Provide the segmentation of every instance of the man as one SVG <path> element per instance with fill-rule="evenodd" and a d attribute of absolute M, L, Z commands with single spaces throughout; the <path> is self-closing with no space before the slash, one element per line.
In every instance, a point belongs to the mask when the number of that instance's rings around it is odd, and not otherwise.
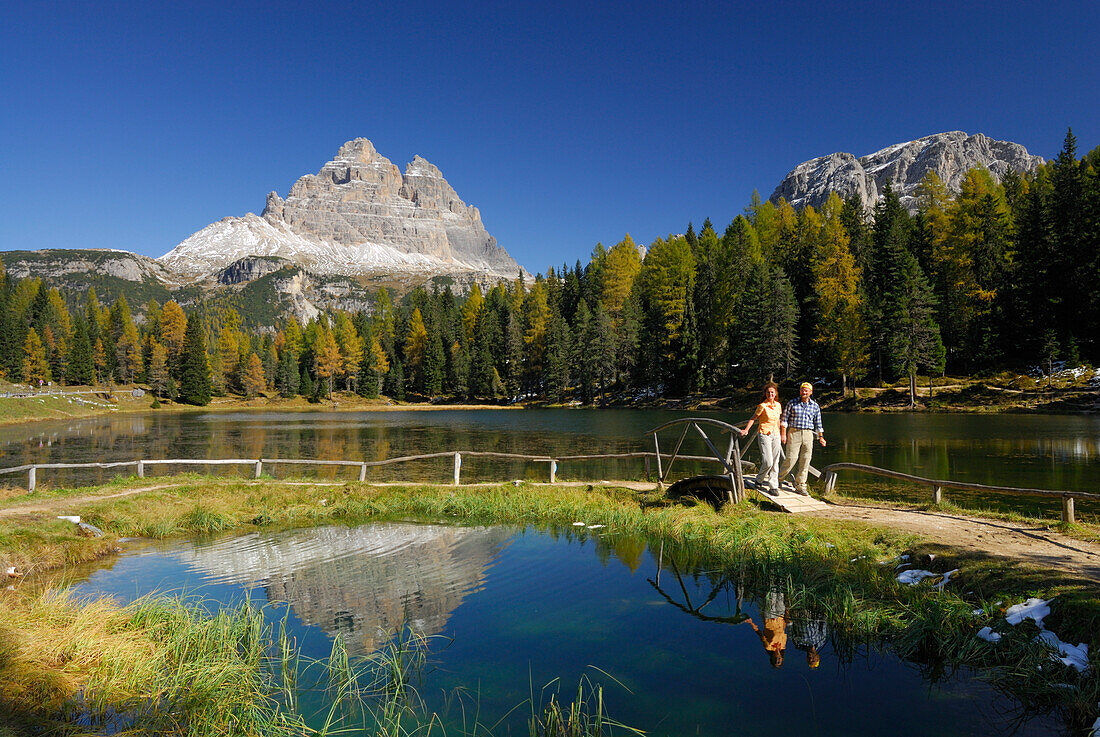
<path fill-rule="evenodd" d="M 785 456 L 780 472 L 780 478 L 785 478 L 794 467 L 795 474 L 794 489 L 796 493 L 809 496 L 806 488 L 807 478 L 813 450 L 812 444 L 815 434 L 822 447 L 826 446 L 823 430 L 820 407 L 811 397 L 813 390 L 811 383 L 805 382 L 800 385 L 798 399 L 790 401 L 784 411 L 780 426 L 780 439 L 785 451 Z"/>

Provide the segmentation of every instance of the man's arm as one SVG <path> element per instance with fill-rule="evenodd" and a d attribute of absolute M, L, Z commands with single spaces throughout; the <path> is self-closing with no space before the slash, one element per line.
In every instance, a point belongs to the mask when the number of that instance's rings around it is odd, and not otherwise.
<path fill-rule="evenodd" d="M 818 406 L 815 415 L 815 429 L 819 442 L 823 448 L 826 444 L 823 432 L 823 426 L 820 406 Z"/>

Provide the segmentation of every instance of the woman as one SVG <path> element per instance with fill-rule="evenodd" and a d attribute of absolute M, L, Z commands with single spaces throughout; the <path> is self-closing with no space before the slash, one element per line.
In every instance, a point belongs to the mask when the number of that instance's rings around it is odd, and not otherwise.
<path fill-rule="evenodd" d="M 778 387 L 774 382 L 765 383 L 763 394 L 765 400 L 758 405 L 754 414 L 740 433 L 742 437 L 746 436 L 754 421 L 759 421 L 758 433 L 761 452 L 761 462 L 759 472 L 756 477 L 757 489 L 775 495 L 779 488 L 779 465 L 781 445 L 779 423 L 782 407 L 778 399 Z"/>

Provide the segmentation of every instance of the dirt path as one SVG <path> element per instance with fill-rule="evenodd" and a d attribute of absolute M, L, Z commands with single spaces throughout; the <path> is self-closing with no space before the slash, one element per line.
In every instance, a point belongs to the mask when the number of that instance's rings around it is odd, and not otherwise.
<path fill-rule="evenodd" d="M 40 502 L 26 502 L 8 507 L 0 508 L 0 518 L 55 512 L 62 512 L 82 504 L 136 495 L 144 492 L 176 487 L 184 485 L 179 483 L 169 483 L 128 489 L 114 493 L 86 495 L 45 499 Z"/>
<path fill-rule="evenodd" d="M 856 520 L 917 534 L 932 542 L 965 551 L 1020 561 L 1042 567 L 1076 574 L 1100 582 L 1100 545 L 1071 538 L 1039 525 L 888 506 L 874 506 L 847 502 L 840 505 L 830 505 L 828 509 L 807 513 L 815 517 L 840 520 Z"/>

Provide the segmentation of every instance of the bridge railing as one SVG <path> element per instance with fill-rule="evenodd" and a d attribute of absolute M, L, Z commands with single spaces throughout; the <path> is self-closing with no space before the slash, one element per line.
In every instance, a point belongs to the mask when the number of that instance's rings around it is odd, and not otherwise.
<path fill-rule="evenodd" d="M 658 483 L 664 483 L 674 462 L 679 458 L 708 461 L 721 463 L 729 477 L 731 486 L 730 501 L 734 503 L 741 501 L 747 496 L 743 465 L 745 455 L 753 443 L 758 441 L 758 424 L 743 438 L 740 433 L 746 423 L 732 424 L 711 418 L 690 417 L 672 420 L 647 431 L 644 435 L 652 435 L 658 470 Z M 713 455 L 709 457 L 679 455 L 680 448 L 692 429 L 701 437 Z M 683 426 L 670 455 L 666 459 L 662 458 L 659 437 L 660 432 L 678 426 Z M 711 428 L 712 434 L 716 429 L 719 434 L 728 433 L 729 437 L 725 453 L 720 452 L 712 439 L 702 427 Z M 816 477 L 820 477 L 821 472 L 810 465 L 809 472 Z M 785 457 L 784 450 L 780 446 L 780 462 Z"/>
<path fill-rule="evenodd" d="M 932 504 L 942 504 L 944 489 L 1022 495 L 1031 495 L 1052 498 L 1061 498 L 1062 504 L 1061 518 L 1063 522 L 1075 523 L 1075 498 L 1100 499 L 1100 494 L 1076 491 L 1049 490 L 988 485 L 939 479 L 932 479 L 858 463 L 841 462 L 828 465 L 822 469 L 826 493 L 830 493 L 836 486 L 838 471 L 852 471 L 896 479 L 930 487 Z"/>

